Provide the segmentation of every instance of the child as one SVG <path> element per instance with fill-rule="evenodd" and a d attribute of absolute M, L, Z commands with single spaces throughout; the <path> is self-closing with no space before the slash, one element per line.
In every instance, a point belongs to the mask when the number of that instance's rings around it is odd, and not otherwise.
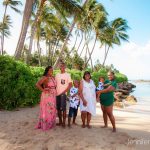
<path fill-rule="evenodd" d="M 80 100 L 78 95 L 79 81 L 75 80 L 74 80 L 73 84 L 75 85 L 70 89 L 70 95 L 69 100 L 70 104 L 68 118 L 68 127 L 70 127 L 71 119 L 73 115 L 73 124 L 75 124 L 76 126 L 75 119 L 76 121 L 77 111 L 78 113 L 79 100 Z"/>
<path fill-rule="evenodd" d="M 98 86 L 96 89 L 96 91 L 99 91 L 104 89 L 104 87 L 106 87 L 110 85 L 112 83 L 104 84 L 105 80 L 105 78 L 103 77 L 99 77 L 99 81 Z M 96 97 L 97 101 L 99 101 L 100 94 L 97 94 Z"/>

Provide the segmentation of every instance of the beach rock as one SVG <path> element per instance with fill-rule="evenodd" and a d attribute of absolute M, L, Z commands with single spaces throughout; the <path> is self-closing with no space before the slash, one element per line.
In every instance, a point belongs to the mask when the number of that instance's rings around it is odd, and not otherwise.
<path fill-rule="evenodd" d="M 130 91 L 121 89 L 117 89 L 116 92 L 121 92 L 126 95 L 129 95 Z"/>
<path fill-rule="evenodd" d="M 119 102 L 122 101 L 121 96 L 122 96 L 122 92 L 115 92 L 114 95 L 115 101 Z"/>
<path fill-rule="evenodd" d="M 125 100 L 131 103 L 136 103 L 137 101 L 137 100 L 133 95 L 129 95 Z"/>
<path fill-rule="evenodd" d="M 116 107 L 123 108 L 125 107 L 126 103 L 131 104 L 133 104 L 137 102 L 136 98 L 132 95 L 129 94 L 133 91 L 131 90 L 136 87 L 136 86 L 131 83 L 125 82 L 120 83 L 118 85 L 118 89 L 116 89 L 116 91 L 114 93 L 115 102 L 114 104 Z"/>
<path fill-rule="evenodd" d="M 121 82 L 123 83 L 118 83 L 118 89 L 121 89 L 129 92 L 133 91 L 131 90 L 136 87 L 134 84 L 126 82 Z"/>

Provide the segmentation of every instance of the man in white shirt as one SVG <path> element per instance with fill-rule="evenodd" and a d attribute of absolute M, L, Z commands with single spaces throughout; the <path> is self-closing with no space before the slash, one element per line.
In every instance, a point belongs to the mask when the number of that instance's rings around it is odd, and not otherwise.
<path fill-rule="evenodd" d="M 70 89 L 72 86 L 71 78 L 70 74 L 66 73 L 65 68 L 66 70 L 66 66 L 65 63 L 61 63 L 60 65 L 60 69 L 61 73 L 58 73 L 55 78 L 56 79 L 57 87 L 56 89 L 57 93 L 56 102 L 58 114 L 59 119 L 59 123 L 56 125 L 63 125 L 61 126 L 65 127 L 66 117 L 66 98 L 67 98 L 66 94 Z M 63 112 L 63 116 L 62 114 Z"/>

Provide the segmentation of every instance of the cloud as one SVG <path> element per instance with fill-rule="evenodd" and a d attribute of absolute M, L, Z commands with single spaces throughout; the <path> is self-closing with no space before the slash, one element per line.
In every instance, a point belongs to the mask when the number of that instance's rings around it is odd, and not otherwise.
<path fill-rule="evenodd" d="M 150 68 L 149 70 L 150 64 L 150 41 L 149 41 L 144 45 L 142 46 L 137 44 L 137 43 L 132 42 L 123 44 L 121 47 L 114 47 L 114 49 L 110 49 L 110 54 L 109 52 L 108 57 L 106 63 L 107 64 L 109 65 L 112 64 L 121 72 L 125 74 L 130 78 L 128 79 L 150 79 Z M 96 59 L 99 52 L 95 52 L 94 56 L 92 56 Z M 102 50 L 101 55 L 103 55 L 104 50 Z"/>

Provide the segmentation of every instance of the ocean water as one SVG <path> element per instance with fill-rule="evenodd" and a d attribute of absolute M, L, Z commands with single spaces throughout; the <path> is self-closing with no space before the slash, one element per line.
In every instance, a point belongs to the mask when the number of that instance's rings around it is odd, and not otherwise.
<path fill-rule="evenodd" d="M 147 98 L 145 99 L 150 98 L 150 82 L 141 82 L 131 81 L 131 84 L 132 82 L 135 86 L 136 84 L 136 88 L 132 89 L 135 90 L 130 94 L 132 94 L 136 97 L 141 98 Z"/>
<path fill-rule="evenodd" d="M 133 95 L 137 98 L 137 103 L 135 105 L 129 106 L 128 110 L 129 109 L 133 111 L 133 112 L 137 112 L 140 115 L 150 115 L 150 82 L 143 82 L 129 81 L 132 83 L 137 86 L 136 87 L 135 89 L 134 87 L 134 91 L 130 94 Z"/>

